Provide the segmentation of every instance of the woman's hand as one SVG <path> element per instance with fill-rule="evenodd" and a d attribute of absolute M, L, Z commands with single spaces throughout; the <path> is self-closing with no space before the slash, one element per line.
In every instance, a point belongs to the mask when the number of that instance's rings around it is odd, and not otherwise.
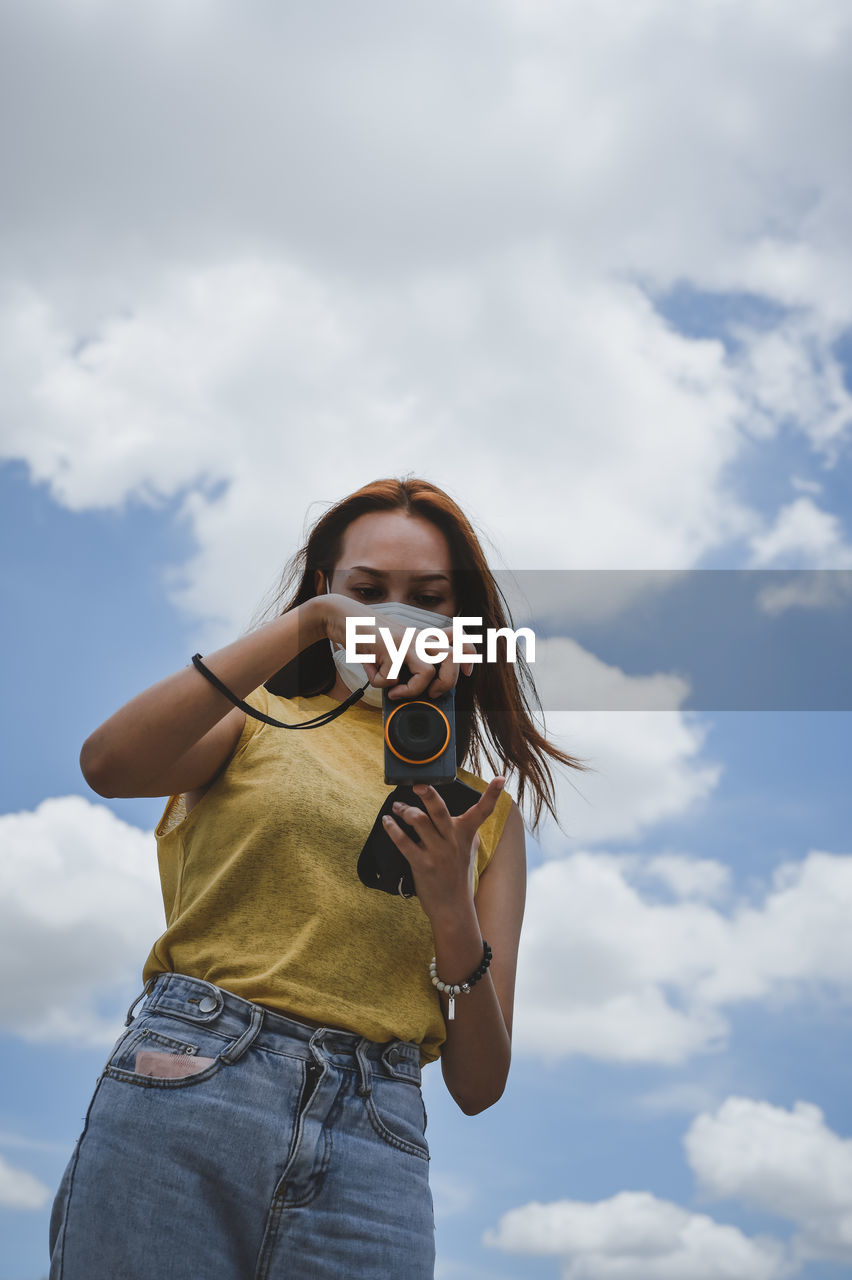
<path fill-rule="evenodd" d="M 473 859 L 478 843 L 478 829 L 494 810 L 500 793 L 505 784 L 505 778 L 497 777 L 491 781 L 477 803 L 458 817 L 451 816 L 437 789 L 429 785 L 415 784 L 412 789 L 423 801 L 427 811 L 397 801 L 393 811 L 414 830 L 420 842 L 416 844 L 390 816 L 383 819 L 387 833 L 410 864 L 420 905 L 433 923 L 442 916 L 457 913 L 473 902 Z"/>
<path fill-rule="evenodd" d="M 451 652 L 444 658 L 439 658 L 430 663 L 418 658 L 414 648 L 416 636 L 412 636 L 404 661 L 410 673 L 410 679 L 403 684 L 389 676 L 391 662 L 381 662 L 375 666 L 364 663 L 365 669 L 372 682 L 380 687 L 388 687 L 388 696 L 393 701 L 401 701 L 423 695 L 435 700 L 455 687 L 460 673 L 470 677 L 473 669 L 473 662 L 455 663 L 452 658 L 453 633 L 451 629 L 439 628 L 448 639 Z M 400 624 L 376 614 L 376 625 L 390 627 L 395 645 L 401 643 L 405 630 Z M 474 654 L 477 652 L 470 642 L 466 641 L 462 652 Z M 381 643 L 382 651 L 387 651 L 384 641 L 377 637 Z M 380 651 L 377 645 L 377 658 Z"/>
<path fill-rule="evenodd" d="M 434 699 L 455 687 L 460 672 L 468 676 L 472 673 L 473 662 L 453 663 L 451 653 L 440 661 L 440 671 L 436 674 L 437 661 L 431 662 L 417 656 L 414 646 L 416 634 L 412 637 L 403 660 L 411 676 L 405 683 L 390 674 L 407 629 L 396 621 L 382 615 L 380 607 L 371 607 L 342 594 L 330 593 L 319 598 L 325 609 L 325 627 L 328 638 L 341 646 L 346 644 L 346 620 L 347 616 L 375 618 L 375 642 L 366 643 L 366 635 L 360 638 L 359 647 L 375 652 L 377 663 L 362 663 L 371 684 L 379 688 L 387 688 L 390 700 L 397 701 L 425 695 Z M 390 632 L 395 650 L 391 650 L 380 631 L 382 627 Z M 464 652 L 475 654 L 475 649 L 469 641 L 465 643 Z M 452 632 L 439 627 L 445 635 L 452 646 Z"/>

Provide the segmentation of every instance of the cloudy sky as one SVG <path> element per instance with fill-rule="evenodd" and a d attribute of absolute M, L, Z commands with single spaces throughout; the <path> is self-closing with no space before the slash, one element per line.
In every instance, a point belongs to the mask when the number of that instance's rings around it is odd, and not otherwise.
<path fill-rule="evenodd" d="M 521 574 L 629 571 L 602 608 L 563 591 L 548 642 L 551 669 L 596 695 L 572 705 L 553 681 L 543 690 L 551 735 L 596 771 L 559 777 L 560 819 L 529 839 L 530 892 L 519 969 L 514 1069 L 504 1099 L 481 1117 L 463 1118 L 435 1073 L 425 1075 L 441 1280 L 837 1280 L 852 1273 L 852 1121 L 846 1067 L 852 1047 L 852 854 L 848 827 L 849 697 L 764 707 L 689 697 L 702 672 L 647 641 L 643 622 L 678 583 L 733 569 L 741 589 L 777 570 L 783 589 L 769 618 L 838 618 L 852 564 L 850 436 L 852 432 L 852 155 L 852 9 L 845 0 L 471 0 L 283 6 L 268 0 L 34 0 L 1 6 L 3 233 L 0 243 L 0 494 L 6 766 L 0 778 L 0 1054 L 0 1280 L 44 1277 L 49 1204 L 162 918 L 152 833 L 159 801 L 104 801 L 88 790 L 76 766 L 82 738 L 131 694 L 245 629 L 281 567 L 325 505 L 378 475 L 420 474 L 447 488 L 476 522 L 493 567 Z M 824 690 L 847 680 L 837 647 L 814 661 Z M 765 609 L 754 677 L 780 653 Z M 800 638 L 799 671 L 816 651 Z"/>

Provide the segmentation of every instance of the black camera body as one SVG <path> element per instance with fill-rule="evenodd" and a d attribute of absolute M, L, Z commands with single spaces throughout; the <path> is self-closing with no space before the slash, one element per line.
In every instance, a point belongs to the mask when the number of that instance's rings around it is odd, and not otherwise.
<path fill-rule="evenodd" d="M 383 716 L 385 783 L 389 785 L 411 785 L 424 782 L 437 787 L 452 782 L 456 776 L 455 688 L 434 699 L 422 696 L 400 700 L 390 700 L 387 689 L 383 689 Z M 410 677 L 404 666 L 399 677 L 403 683 Z"/>
<path fill-rule="evenodd" d="M 420 844 L 418 833 L 394 812 L 392 806 L 395 799 L 428 813 L 424 800 L 411 789 L 415 783 L 427 783 L 440 789 L 439 793 L 451 816 L 460 816 L 479 800 L 481 792 L 456 778 L 455 688 L 436 699 L 418 697 L 392 701 L 383 689 L 383 710 L 385 783 L 395 787 L 385 800 L 359 856 L 356 870 L 363 885 L 406 899 L 416 896 L 416 886 L 410 864 L 391 838 L 382 822 L 384 815 L 390 815 L 409 839 Z M 399 675 L 403 684 L 410 676 L 404 667 Z"/>

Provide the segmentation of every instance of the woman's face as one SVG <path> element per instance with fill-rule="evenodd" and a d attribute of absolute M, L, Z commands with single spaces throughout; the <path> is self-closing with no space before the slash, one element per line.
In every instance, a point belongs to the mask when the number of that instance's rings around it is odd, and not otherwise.
<path fill-rule="evenodd" d="M 456 614 L 456 602 L 452 585 L 452 565 L 449 545 L 443 532 L 427 519 L 398 511 L 366 513 L 352 522 L 344 533 L 341 555 L 330 576 L 329 591 L 349 596 L 365 605 L 379 608 L 382 601 L 397 601 L 448 616 Z M 318 570 L 315 575 L 315 589 L 319 595 L 326 590 L 323 574 Z"/>

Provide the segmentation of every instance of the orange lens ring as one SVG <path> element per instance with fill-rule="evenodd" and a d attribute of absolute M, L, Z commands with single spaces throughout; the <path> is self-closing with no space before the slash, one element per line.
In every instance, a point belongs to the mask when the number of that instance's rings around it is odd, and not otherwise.
<path fill-rule="evenodd" d="M 446 749 L 449 744 L 451 736 L 451 728 L 445 713 L 431 703 L 420 700 L 411 700 L 399 704 L 388 717 L 384 729 L 385 742 L 388 748 L 396 758 L 404 762 L 416 765 L 429 763 L 439 758 Z M 446 728 L 446 737 L 443 747 L 431 757 L 412 759 L 402 756 L 389 740 L 388 732 L 392 721 L 397 712 L 411 705 L 422 705 L 427 706 L 438 713 L 444 721 Z"/>

